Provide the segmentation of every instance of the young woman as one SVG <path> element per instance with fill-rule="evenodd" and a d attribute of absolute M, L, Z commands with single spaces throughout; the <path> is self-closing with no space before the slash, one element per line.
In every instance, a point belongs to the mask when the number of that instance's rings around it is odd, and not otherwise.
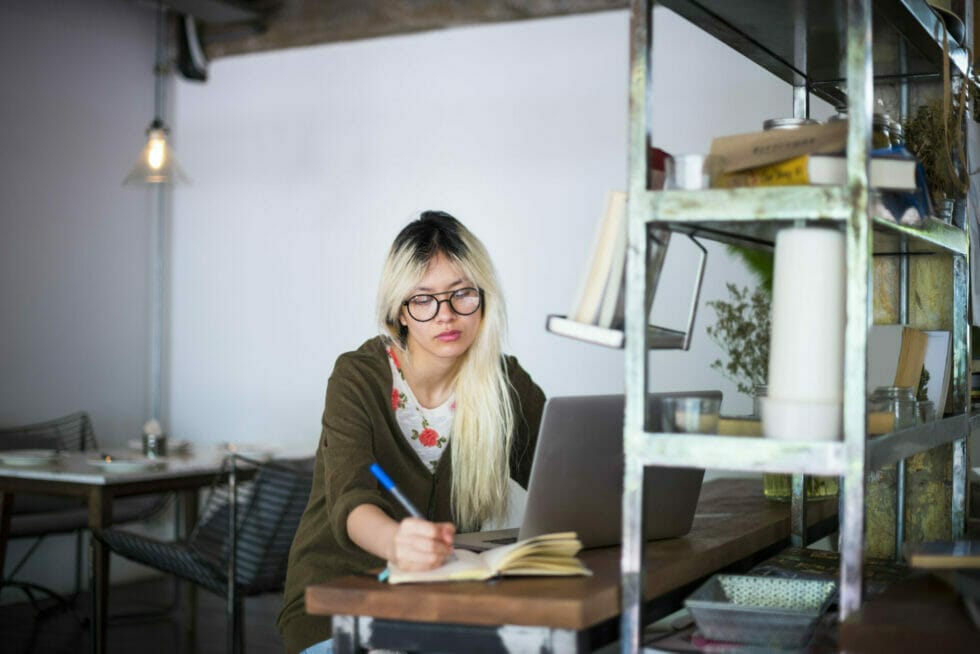
<path fill-rule="evenodd" d="M 328 383 L 312 493 L 290 552 L 283 609 L 277 621 L 288 652 L 330 653 L 330 618 L 306 614 L 303 598 L 305 587 L 334 577 L 380 567 L 388 560 L 409 571 L 439 567 L 451 553 L 455 530 L 471 531 L 506 514 L 509 477 L 526 488 L 544 400 L 544 394 L 513 357 L 501 354 L 507 314 L 491 261 L 482 243 L 450 214 L 428 210 L 399 233 L 388 254 L 378 295 L 378 314 L 382 335 L 339 357 Z M 377 462 L 425 518 L 413 518 L 375 479 L 368 468 Z"/>

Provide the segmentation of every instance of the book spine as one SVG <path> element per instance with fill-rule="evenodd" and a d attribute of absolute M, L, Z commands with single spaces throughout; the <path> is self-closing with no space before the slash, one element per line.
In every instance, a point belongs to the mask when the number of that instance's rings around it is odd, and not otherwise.
<path fill-rule="evenodd" d="M 769 186 L 804 185 L 809 184 L 808 155 L 798 157 L 759 167 L 738 171 L 718 174 L 712 181 L 712 187 L 719 188 L 727 188 Z"/>

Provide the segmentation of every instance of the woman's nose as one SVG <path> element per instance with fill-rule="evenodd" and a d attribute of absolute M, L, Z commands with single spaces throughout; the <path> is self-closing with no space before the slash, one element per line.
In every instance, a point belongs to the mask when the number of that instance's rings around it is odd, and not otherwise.
<path fill-rule="evenodd" d="M 456 314 L 453 310 L 449 299 L 439 301 L 436 317 L 436 320 L 443 322 L 449 319 L 454 318 Z"/>

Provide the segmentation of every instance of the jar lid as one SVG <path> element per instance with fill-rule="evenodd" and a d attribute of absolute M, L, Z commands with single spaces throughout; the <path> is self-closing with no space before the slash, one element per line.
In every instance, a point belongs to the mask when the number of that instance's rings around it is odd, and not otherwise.
<path fill-rule="evenodd" d="M 891 129 L 893 125 L 901 125 L 891 118 L 888 114 L 882 113 L 874 113 L 872 117 L 872 122 L 874 126 L 883 126 Z M 829 118 L 830 121 L 845 120 L 848 118 L 847 107 L 837 108 L 837 113 Z"/>
<path fill-rule="evenodd" d="M 888 386 L 881 386 L 875 388 L 872 394 L 872 398 L 892 398 L 905 401 L 915 401 L 912 387 Z"/>
<path fill-rule="evenodd" d="M 873 116 L 873 125 L 878 126 L 889 127 L 890 123 L 893 122 L 888 114 L 880 113 L 874 113 Z"/>
<path fill-rule="evenodd" d="M 764 121 L 763 126 L 763 130 L 780 129 L 795 129 L 807 125 L 812 125 L 819 124 L 819 121 L 809 118 L 802 118 L 788 117 L 786 118 L 772 118 Z"/>

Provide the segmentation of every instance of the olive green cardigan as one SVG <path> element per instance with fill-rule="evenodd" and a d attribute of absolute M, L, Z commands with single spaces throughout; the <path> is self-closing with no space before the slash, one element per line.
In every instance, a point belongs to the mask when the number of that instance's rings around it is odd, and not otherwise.
<path fill-rule="evenodd" d="M 451 455 L 444 451 L 434 474 L 421 462 L 399 429 L 391 403 L 392 378 L 383 338 L 376 337 L 365 342 L 358 350 L 340 355 L 329 379 L 311 494 L 291 548 L 284 592 L 284 606 L 277 620 L 288 653 L 296 653 L 331 636 L 330 617 L 309 615 L 305 613 L 304 588 L 339 576 L 381 567 L 385 562 L 362 550 L 348 538 L 346 523 L 350 511 L 364 503 L 376 505 L 397 521 L 407 516 L 403 508 L 378 486 L 368 467 L 377 461 L 409 499 L 432 521 L 451 521 Z M 523 487 L 527 486 L 545 395 L 513 357 L 507 356 L 504 360 L 512 388 L 516 424 L 510 460 L 512 478 Z"/>

